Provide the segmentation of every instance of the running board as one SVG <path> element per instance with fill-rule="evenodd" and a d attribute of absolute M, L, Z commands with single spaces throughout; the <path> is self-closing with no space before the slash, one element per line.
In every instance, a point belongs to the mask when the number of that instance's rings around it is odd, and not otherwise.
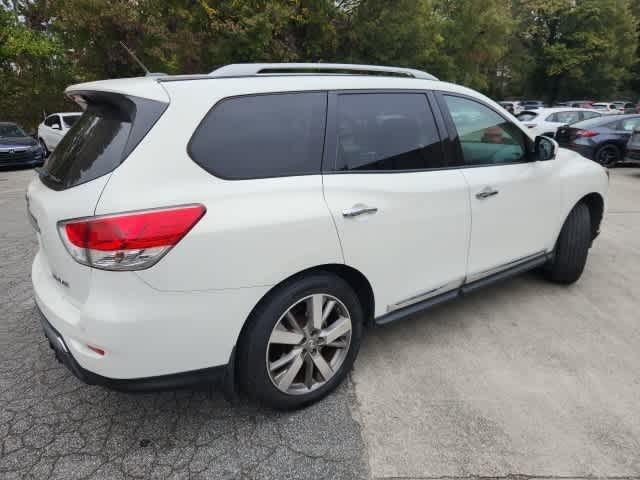
<path fill-rule="evenodd" d="M 468 283 L 449 291 L 427 299 L 393 311 L 374 319 L 374 325 L 380 326 L 417 315 L 435 306 L 449 301 L 495 283 L 502 281 L 540 266 L 544 264 L 552 258 L 552 253 L 542 253 L 525 259 L 510 267 L 477 280 Z"/>

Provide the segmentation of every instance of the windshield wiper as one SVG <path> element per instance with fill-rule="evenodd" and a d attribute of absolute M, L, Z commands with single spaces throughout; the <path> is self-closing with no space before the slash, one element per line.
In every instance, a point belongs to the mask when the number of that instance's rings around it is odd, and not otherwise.
<path fill-rule="evenodd" d="M 49 171 L 41 167 L 36 167 L 34 170 L 42 177 L 50 178 L 51 179 L 57 183 L 62 183 L 62 180 L 49 172 Z"/>

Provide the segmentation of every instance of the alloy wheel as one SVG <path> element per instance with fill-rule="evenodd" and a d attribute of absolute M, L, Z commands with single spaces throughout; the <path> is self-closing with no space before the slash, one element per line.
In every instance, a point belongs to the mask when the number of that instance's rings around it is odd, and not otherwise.
<path fill-rule="evenodd" d="M 275 325 L 269 339 L 266 357 L 267 370 L 271 381 L 281 392 L 292 395 L 306 394 L 326 384 L 339 370 L 348 354 L 351 341 L 352 326 L 351 317 L 348 310 L 342 302 L 334 296 L 326 294 L 314 294 L 301 299 L 287 309 Z"/>

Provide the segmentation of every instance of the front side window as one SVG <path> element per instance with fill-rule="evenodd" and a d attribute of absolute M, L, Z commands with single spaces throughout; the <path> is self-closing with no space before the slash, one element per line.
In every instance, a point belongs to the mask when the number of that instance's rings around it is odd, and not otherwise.
<path fill-rule="evenodd" d="M 521 162 L 526 160 L 526 140 L 525 135 L 517 126 L 510 122 L 488 107 L 476 101 L 456 96 L 444 95 L 445 100 L 454 124 L 457 131 L 462 151 L 464 165 L 489 165 Z"/>
<path fill-rule="evenodd" d="M 442 149 L 438 131 L 426 97 L 423 93 L 366 93 L 339 95 L 337 114 L 337 159 L 338 169 L 357 171 L 395 171 L 440 168 L 444 166 Z"/>
<path fill-rule="evenodd" d="M 189 144 L 189 152 L 192 159 L 209 173 L 224 179 L 245 179 L 312 174 L 320 173 L 321 168 L 326 110 L 326 93 L 311 93 L 271 94 L 229 98 L 215 105 L 197 128 Z"/>

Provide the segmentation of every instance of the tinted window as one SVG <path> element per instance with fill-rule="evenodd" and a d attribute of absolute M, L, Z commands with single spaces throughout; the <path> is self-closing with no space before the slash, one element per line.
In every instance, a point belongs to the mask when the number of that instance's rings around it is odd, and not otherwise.
<path fill-rule="evenodd" d="M 443 154 L 438 132 L 425 94 L 382 93 L 380 94 L 347 94 L 338 96 L 337 127 L 337 154 L 338 168 L 345 170 L 372 170 L 377 171 L 416 170 L 430 168 L 438 168 L 443 166 Z"/>
<path fill-rule="evenodd" d="M 295 93 L 248 96 L 226 99 L 216 105 L 203 120 L 191 139 L 189 150 L 192 159 L 210 173 L 222 178 L 233 179 L 261 178 L 319 173 L 321 168 L 326 106 L 326 93 Z"/>
<path fill-rule="evenodd" d="M 46 163 L 45 169 L 50 178 L 54 180 L 59 179 L 65 187 L 80 184 L 103 175 L 113 170 L 121 161 L 122 154 L 131 129 L 131 124 L 127 118 L 123 118 L 118 110 L 104 106 L 91 108 L 79 119 L 71 130 L 63 138 Z"/>
<path fill-rule="evenodd" d="M 472 100 L 454 96 L 444 95 L 445 99 L 458 134 L 465 165 L 488 165 L 518 162 L 526 159 L 526 145 L 525 134 L 516 126 L 488 107 Z"/>
<path fill-rule="evenodd" d="M 45 125 L 51 127 L 54 125 L 59 125 L 59 117 L 56 115 L 50 115 L 45 121 Z"/>
<path fill-rule="evenodd" d="M 64 123 L 67 128 L 69 128 L 73 126 L 80 117 L 80 115 L 67 115 L 62 117 Z"/>
<path fill-rule="evenodd" d="M 102 92 L 92 92 L 86 96 L 87 109 L 63 138 L 46 162 L 40 176 L 44 183 L 53 189 L 59 190 L 75 186 L 89 181 L 111 172 L 123 161 L 145 136 L 165 110 L 167 104 L 150 100 Z"/>

